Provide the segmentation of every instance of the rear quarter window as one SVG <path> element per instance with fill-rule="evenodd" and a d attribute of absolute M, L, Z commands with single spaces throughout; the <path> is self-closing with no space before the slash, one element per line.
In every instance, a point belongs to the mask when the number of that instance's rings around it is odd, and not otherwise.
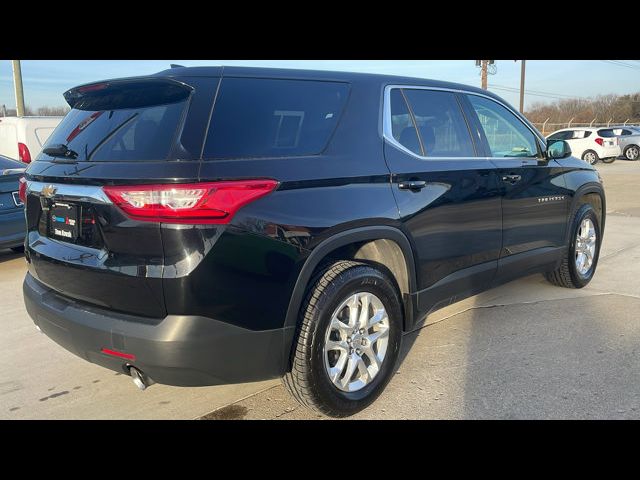
<path fill-rule="evenodd" d="M 245 78 L 224 78 L 216 101 L 204 150 L 204 159 L 221 159 L 315 155 L 323 151 L 336 127 L 347 100 L 349 87 L 347 83 L 316 81 Z"/>
<path fill-rule="evenodd" d="M 613 129 L 601 129 L 597 131 L 597 134 L 601 137 L 606 138 L 610 138 L 616 136 L 616 135 Z"/>

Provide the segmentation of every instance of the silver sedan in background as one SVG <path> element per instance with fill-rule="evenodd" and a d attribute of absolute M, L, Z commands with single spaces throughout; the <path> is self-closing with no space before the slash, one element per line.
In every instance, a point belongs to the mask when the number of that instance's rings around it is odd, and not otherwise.
<path fill-rule="evenodd" d="M 636 161 L 640 156 L 640 126 L 625 126 L 621 127 L 616 127 L 612 129 L 614 135 L 618 137 L 618 143 L 621 149 L 622 155 L 628 160 Z"/>

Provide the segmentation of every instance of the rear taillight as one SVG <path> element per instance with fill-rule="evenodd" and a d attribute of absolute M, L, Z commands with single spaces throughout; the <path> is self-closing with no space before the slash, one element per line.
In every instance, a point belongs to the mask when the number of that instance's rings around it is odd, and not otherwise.
<path fill-rule="evenodd" d="M 603 146 L 603 142 L 605 141 L 601 138 L 595 138 L 595 141 L 598 145 Z"/>
<path fill-rule="evenodd" d="M 18 142 L 18 148 L 19 160 L 25 163 L 30 163 L 32 159 L 31 160 L 31 155 L 29 150 L 27 146 L 23 143 Z"/>
<path fill-rule="evenodd" d="M 110 199 L 132 219 L 152 222 L 224 224 L 229 223 L 236 212 L 245 205 L 266 195 L 277 187 L 278 182 L 274 180 L 242 180 L 187 184 L 120 186 L 104 186 L 103 190 Z"/>
<path fill-rule="evenodd" d="M 26 204 L 26 194 L 27 182 L 25 178 L 24 177 L 20 177 L 19 182 L 19 192 L 18 190 L 20 201 L 24 204 Z"/>

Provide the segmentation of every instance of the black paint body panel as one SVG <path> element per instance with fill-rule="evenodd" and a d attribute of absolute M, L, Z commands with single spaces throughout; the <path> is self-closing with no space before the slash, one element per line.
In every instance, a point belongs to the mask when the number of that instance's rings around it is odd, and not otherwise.
<path fill-rule="evenodd" d="M 496 161 L 483 157 L 480 145 L 476 145 L 477 156 L 460 159 L 418 160 L 385 141 L 382 135 L 382 97 L 386 84 L 407 84 L 472 91 L 497 98 L 489 93 L 465 86 L 426 80 L 359 74 L 230 68 L 177 68 L 158 73 L 185 82 L 194 88 L 176 160 L 145 162 L 82 162 L 70 165 L 37 160 L 28 167 L 27 178 L 32 181 L 89 185 L 192 182 L 271 177 L 279 182 L 277 190 L 239 210 L 229 225 L 182 225 L 146 223 L 128 219 L 113 205 L 94 206 L 101 236 L 93 245 L 72 245 L 45 237 L 38 197 L 29 196 L 27 207 L 29 272 L 24 289 L 29 312 L 39 324 L 45 319 L 79 335 L 58 342 L 93 362 L 117 369 L 123 364 L 95 353 L 100 342 L 117 347 L 105 332 L 109 329 L 117 329 L 138 352 L 141 364 L 155 381 L 180 385 L 210 384 L 271 378 L 285 372 L 299 310 L 312 271 L 328 253 L 349 243 L 388 238 L 400 246 L 408 266 L 410 291 L 403 297 L 408 331 L 428 312 L 516 277 L 554 267 L 568 242 L 566 228 L 577 194 L 585 186 L 605 197 L 596 170 L 573 157 L 549 162 L 515 159 Z M 339 122 L 323 152 L 310 156 L 217 160 L 200 157 L 220 78 L 237 76 L 350 82 L 350 94 Z M 181 345 L 162 349 L 156 341 L 171 328 L 186 332 Z M 257 354 L 234 358 L 227 346 L 246 336 Z M 106 327 L 80 325 L 82 312 L 98 312 Z M 418 192 L 399 189 L 398 182 L 423 179 L 428 185 Z M 501 180 L 504 174 L 521 174 L 522 182 L 510 186 Z M 206 358 L 204 341 L 212 341 L 211 359 Z M 144 324 L 146 340 L 138 337 L 137 324 Z M 130 330 L 122 316 L 133 316 Z M 161 366 L 163 355 L 176 360 Z M 217 349 L 230 355 L 226 360 L 213 351 Z M 195 341 L 192 357 L 187 344 Z M 214 340 L 217 331 L 225 341 Z"/>

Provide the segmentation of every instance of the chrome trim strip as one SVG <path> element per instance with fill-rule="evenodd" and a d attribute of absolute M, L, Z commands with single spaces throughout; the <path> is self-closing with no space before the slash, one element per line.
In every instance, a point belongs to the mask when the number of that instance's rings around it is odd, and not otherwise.
<path fill-rule="evenodd" d="M 78 185 L 54 183 L 47 183 L 32 181 L 27 181 L 27 193 L 42 195 L 42 190 L 46 187 L 52 186 L 56 188 L 55 194 L 51 198 L 55 200 L 66 200 L 99 204 L 112 204 L 111 200 L 109 199 L 100 186 Z"/>
<path fill-rule="evenodd" d="M 395 147 L 404 152 L 418 159 L 423 160 L 437 161 L 446 160 L 496 160 L 513 160 L 519 158 L 533 160 L 537 159 L 537 157 L 455 157 L 425 157 L 414 153 L 396 141 L 392 134 L 392 128 L 390 98 L 391 90 L 396 89 L 408 89 L 429 90 L 444 91 L 463 94 L 474 95 L 486 98 L 499 104 L 511 112 L 519 119 L 519 115 L 513 109 L 504 103 L 490 96 L 481 93 L 451 88 L 437 87 L 414 85 L 393 84 L 385 86 L 383 97 L 383 130 L 382 134 L 383 138 Z M 533 130 L 524 122 L 521 122 L 534 134 L 534 136 L 544 144 L 547 141 L 541 135 Z"/>
<path fill-rule="evenodd" d="M 9 169 L 0 170 L 0 175 L 4 176 L 7 175 L 19 174 L 23 173 L 27 169 L 25 168 L 7 168 Z"/>

